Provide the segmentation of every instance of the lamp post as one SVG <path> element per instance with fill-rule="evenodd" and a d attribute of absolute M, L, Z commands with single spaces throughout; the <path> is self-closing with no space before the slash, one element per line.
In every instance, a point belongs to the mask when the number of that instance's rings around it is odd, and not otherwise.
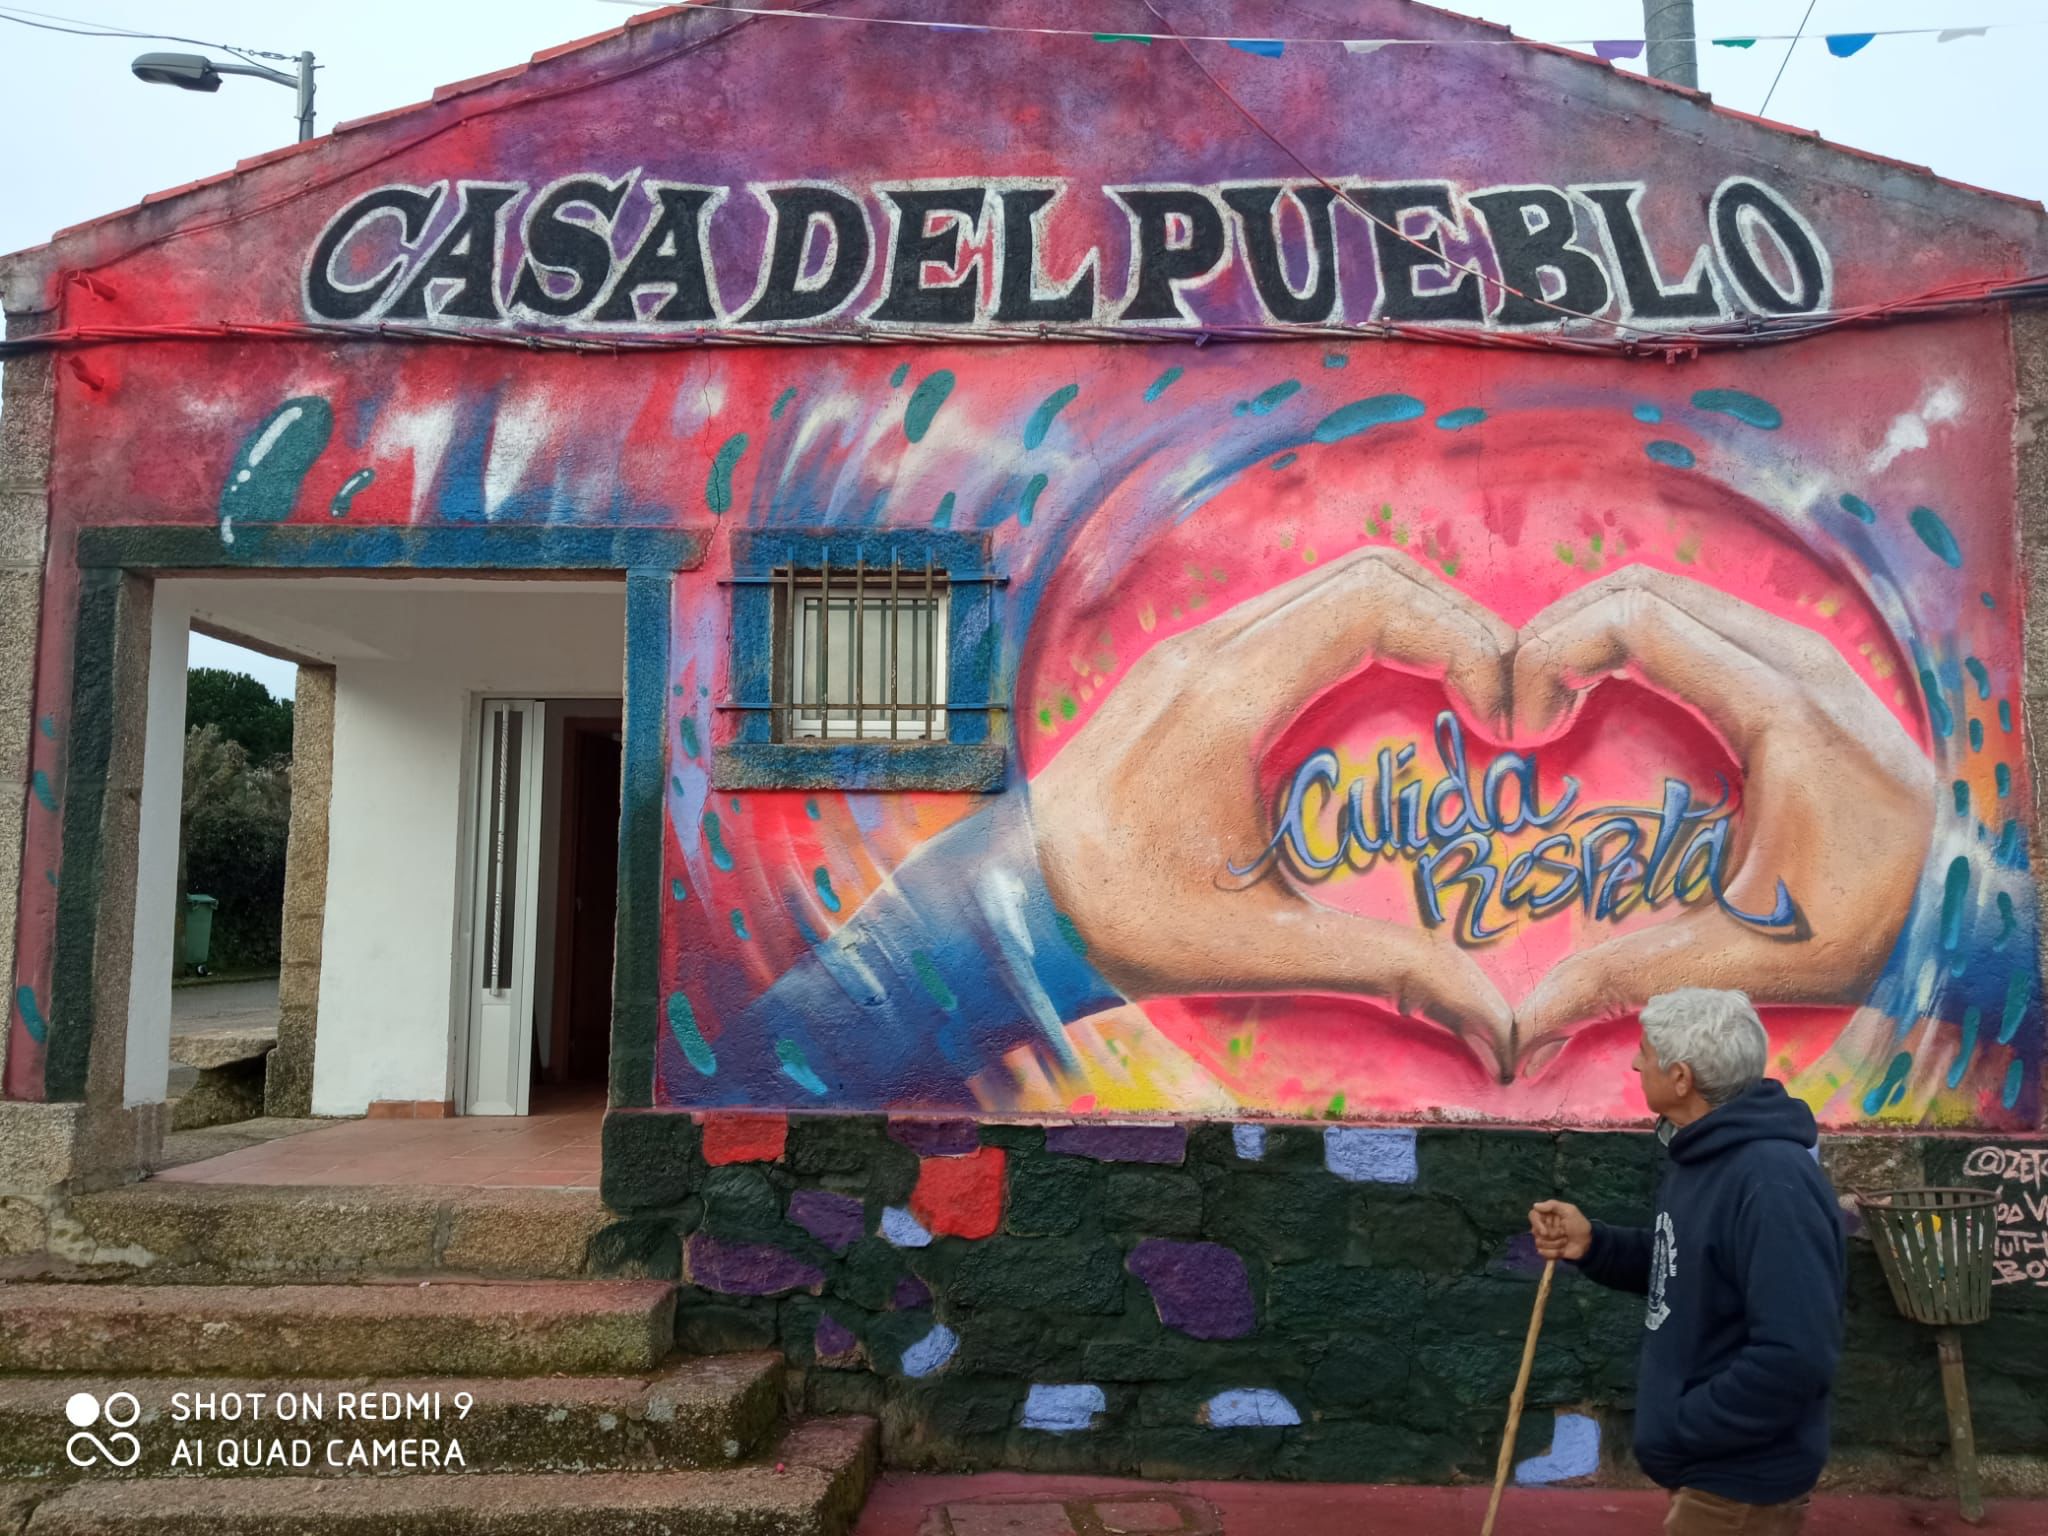
<path fill-rule="evenodd" d="M 310 51 L 297 55 L 297 75 L 258 64 L 215 61 L 199 54 L 151 53 L 138 56 L 131 65 L 134 75 L 145 82 L 175 86 L 180 89 L 210 93 L 219 90 L 222 75 L 250 76 L 295 89 L 297 96 L 298 142 L 305 142 L 314 135 L 315 59 Z"/>

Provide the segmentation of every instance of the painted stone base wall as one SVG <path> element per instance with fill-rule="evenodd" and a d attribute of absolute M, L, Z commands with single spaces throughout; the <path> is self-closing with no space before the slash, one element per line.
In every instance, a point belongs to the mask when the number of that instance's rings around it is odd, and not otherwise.
<path fill-rule="evenodd" d="M 918 1468 L 1019 1467 L 1184 1476 L 1431 1482 L 1489 1478 L 1540 1268 L 1525 1234 L 1527 1205 L 1554 1192 L 1614 1221 L 1647 1221 L 1662 1151 L 1647 1134 L 1245 1125 L 1029 1126 L 952 1121 L 612 1112 L 605 1125 L 605 1198 L 621 1218 L 596 1239 L 603 1268 L 683 1279 L 678 1343 L 699 1352 L 779 1347 L 796 1367 L 809 1410 L 877 1413 L 891 1463 Z M 1627 1425 L 1642 1302 L 1562 1274 L 1550 1306 L 1517 1455 L 1524 1482 L 1632 1476 Z M 1856 1241 L 1836 1422 L 1839 1459 L 1881 1482 L 1940 1454 L 1947 1441 L 1931 1335 L 1898 1319 L 1868 1243 Z M 2048 1282 L 1998 1286 L 1993 1320 L 1966 1335 L 1977 1432 L 1983 1451 L 2039 1455 L 2048 1444 Z M 1960 1182 L 1978 1143 L 1891 1137 L 1833 1140 L 1828 1157 L 1843 1183 L 1910 1169 L 1933 1182 Z M 2008 1170 L 2011 1222 L 2024 1226 L 2039 1144 Z"/>

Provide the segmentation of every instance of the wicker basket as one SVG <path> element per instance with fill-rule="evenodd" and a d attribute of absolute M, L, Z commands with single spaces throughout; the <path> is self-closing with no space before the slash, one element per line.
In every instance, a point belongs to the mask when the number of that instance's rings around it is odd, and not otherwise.
<path fill-rule="evenodd" d="M 1856 1199 L 1898 1308 L 1907 1318 L 1924 1324 L 1949 1326 L 1982 1322 L 1989 1314 L 1995 1227 L 1995 1192 L 1972 1188 L 1930 1188 L 1858 1193 Z"/>

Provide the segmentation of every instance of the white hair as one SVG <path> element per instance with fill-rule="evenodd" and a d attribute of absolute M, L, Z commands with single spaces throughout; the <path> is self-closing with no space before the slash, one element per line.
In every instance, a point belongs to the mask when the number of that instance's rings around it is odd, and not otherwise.
<path fill-rule="evenodd" d="M 1709 1105 L 1717 1106 L 1741 1094 L 1765 1075 L 1769 1042 L 1764 1027 L 1745 992 L 1686 987 L 1653 997 L 1641 1008 L 1640 1021 L 1647 1041 L 1666 1072 L 1682 1062 L 1691 1068 L 1697 1090 Z"/>

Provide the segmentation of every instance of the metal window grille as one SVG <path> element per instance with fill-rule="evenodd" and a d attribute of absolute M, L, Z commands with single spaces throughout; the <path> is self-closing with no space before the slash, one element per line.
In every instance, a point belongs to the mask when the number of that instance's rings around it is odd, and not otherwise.
<path fill-rule="evenodd" d="M 923 741 L 946 739 L 946 640 L 949 580 L 933 563 L 907 570 L 894 558 L 887 567 L 866 563 L 776 568 L 771 574 L 776 602 L 777 659 L 772 706 L 778 740 L 788 741 L 853 739 Z"/>

